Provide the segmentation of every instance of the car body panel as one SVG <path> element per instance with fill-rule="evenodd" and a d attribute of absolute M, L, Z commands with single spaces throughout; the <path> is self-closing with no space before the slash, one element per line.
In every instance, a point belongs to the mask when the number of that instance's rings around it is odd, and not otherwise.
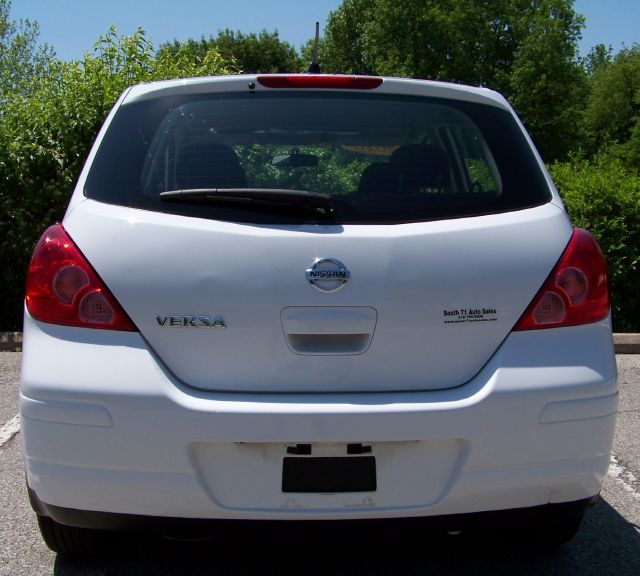
<path fill-rule="evenodd" d="M 596 494 L 607 470 L 617 402 L 617 386 L 609 319 L 590 326 L 512 333 L 477 376 L 462 387 L 441 391 L 373 393 L 275 394 L 208 392 L 186 387 L 161 367 L 139 334 L 127 333 L 118 338 L 106 331 L 53 327 L 27 318 L 21 405 L 29 484 L 43 502 L 69 508 L 156 516 L 194 518 L 324 519 L 423 516 L 525 507 L 584 499 Z M 280 489 L 281 464 L 289 446 L 310 442 L 314 455 L 345 454 L 348 441 L 370 444 L 378 464 L 378 491 L 370 494 L 283 494 Z M 424 481 L 425 487 L 406 479 L 408 469 Z M 75 356 L 73 374 L 60 359 Z M 585 346 L 591 350 L 588 362 L 583 361 Z"/>
<path fill-rule="evenodd" d="M 438 389 L 459 386 L 472 378 L 491 357 L 533 298 L 566 246 L 572 230 L 565 213 L 550 204 L 534 209 L 484 217 L 391 226 L 257 226 L 182 217 L 112 206 L 87 200 L 65 219 L 65 228 L 168 369 L 185 384 L 204 389 L 274 392 L 296 391 L 301 392 Z M 337 337 L 350 328 L 334 318 L 334 328 L 323 326 L 324 334 L 334 333 L 335 355 L 321 356 L 312 352 L 295 353 L 287 343 L 292 337 L 284 330 L 280 315 L 287 307 L 308 307 L 326 311 L 354 307 L 369 307 L 377 311 L 377 322 L 370 327 L 368 349 L 351 351 L 348 341 Z M 337 293 L 322 293 L 310 286 L 303 275 L 318 257 L 335 257 L 351 270 L 351 279 Z M 201 316 L 224 318 L 225 329 L 196 321 Z M 360 327 L 352 326 L 352 334 L 359 334 Z M 345 342 L 345 351 L 340 351 L 338 341 Z"/>

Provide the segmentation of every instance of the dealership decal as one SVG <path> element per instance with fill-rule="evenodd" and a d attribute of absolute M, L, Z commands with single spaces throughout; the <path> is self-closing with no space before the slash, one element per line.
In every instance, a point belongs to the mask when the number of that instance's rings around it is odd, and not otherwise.
<path fill-rule="evenodd" d="M 483 322 L 492 322 L 498 320 L 496 307 L 473 307 L 471 308 L 460 308 L 444 310 L 443 311 L 444 324 L 457 324 Z"/>

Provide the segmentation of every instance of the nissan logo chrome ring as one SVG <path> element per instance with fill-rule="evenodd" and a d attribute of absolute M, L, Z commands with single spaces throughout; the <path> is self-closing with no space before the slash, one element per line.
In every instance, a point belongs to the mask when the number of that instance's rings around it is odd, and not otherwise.
<path fill-rule="evenodd" d="M 323 293 L 333 293 L 343 288 L 351 276 L 350 272 L 339 260 L 332 258 L 316 258 L 312 266 L 305 271 L 305 278 L 314 288 Z"/>

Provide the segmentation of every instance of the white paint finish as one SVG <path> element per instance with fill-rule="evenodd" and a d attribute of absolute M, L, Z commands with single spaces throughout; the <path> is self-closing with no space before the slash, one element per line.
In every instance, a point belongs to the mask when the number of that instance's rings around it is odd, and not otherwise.
<path fill-rule="evenodd" d="M 218 77 L 207 77 L 172 80 L 141 84 L 132 87 L 122 103 L 127 104 L 167 96 L 194 94 L 204 94 L 226 92 L 249 92 L 249 83 L 255 83 L 255 92 L 272 90 L 283 91 L 279 88 L 268 88 L 261 85 L 258 81 L 256 75 L 231 75 Z M 449 98 L 486 104 L 510 110 L 510 106 L 502 95 L 489 89 L 434 81 L 396 78 L 383 78 L 382 84 L 378 87 L 364 92 L 372 93 Z M 354 89 L 323 89 L 323 91 L 353 93 Z M 288 73 L 281 76 L 290 76 Z"/>
<path fill-rule="evenodd" d="M 283 329 L 286 334 L 374 334 L 377 316 L 375 309 L 368 307 L 287 307 L 281 311 L 281 318 Z"/>
<path fill-rule="evenodd" d="M 76 208 L 64 221 L 66 229 L 163 362 L 186 385 L 209 390 L 281 392 L 424 390 L 459 386 L 473 378 L 499 347 L 548 275 L 570 239 L 572 229 L 565 214 L 553 205 L 490 216 L 403 225 L 297 226 L 259 226 L 190 218 L 112 206 L 89 200 Z M 366 352 L 358 355 L 306 355 L 293 352 L 287 344 L 280 317 L 283 308 L 298 307 L 368 307 L 377 310 L 376 331 Z M 345 287 L 333 294 L 322 294 L 309 285 L 303 274 L 317 256 L 338 258 L 352 272 Z M 226 330 L 160 325 L 156 317 L 222 315 L 226 323 Z M 480 322 L 447 323 L 456 317 L 445 312 L 495 309 Z"/>
<path fill-rule="evenodd" d="M 109 427 L 113 426 L 113 422 L 109 413 L 104 406 L 88 403 L 83 403 L 44 401 L 33 400 L 21 395 L 20 404 L 20 408 L 22 416 L 33 420 L 39 420 L 47 422 L 54 422 L 84 426 L 90 426 Z"/>
<path fill-rule="evenodd" d="M 289 441 L 286 422 L 280 425 L 272 421 L 273 416 L 300 416 L 308 425 L 295 441 L 340 439 L 340 435 L 381 440 L 385 437 L 370 430 L 344 429 L 321 425 L 314 431 L 308 416 L 323 417 L 345 416 L 344 424 L 349 425 L 349 419 L 359 415 L 418 414 L 430 420 L 443 412 L 445 417 L 434 424 L 433 433 L 445 423 L 451 412 L 463 412 L 491 399 L 506 398 L 520 406 L 537 422 L 545 406 L 552 401 L 589 399 L 617 393 L 617 377 L 609 319 L 596 324 L 556 329 L 511 333 L 498 351 L 472 381 L 453 389 L 417 392 L 286 394 L 237 393 L 200 391 L 184 386 L 162 366 L 139 334 L 55 326 L 35 321 L 26 313 L 24 320 L 25 337 L 31 344 L 22 352 L 21 393 L 35 400 L 76 403 L 83 398 L 94 402 L 104 397 L 104 407 L 127 406 L 135 412 L 133 403 L 139 401 L 150 411 L 159 409 L 166 418 L 176 409 L 178 420 L 183 409 L 194 418 L 214 413 L 219 418 L 245 415 L 255 423 L 248 428 L 242 423 L 225 433 L 224 424 L 215 430 L 219 440 L 240 441 Z M 399 440 L 409 430 L 399 418 L 394 427 L 394 433 Z M 73 365 L 58 362 L 60 357 L 74 357 Z M 278 428 L 284 433 L 280 437 L 273 434 Z M 406 438 L 417 437 L 415 430 Z M 584 357 L 583 350 L 589 350 L 589 357 Z M 213 426 L 217 421 L 208 421 L 207 426 Z M 272 422 L 268 429 L 260 426 Z"/>
<path fill-rule="evenodd" d="M 607 469 L 615 416 L 540 424 L 539 419 L 548 402 L 574 402 L 579 408 L 586 399 L 616 394 L 616 373 L 606 350 L 611 340 L 608 321 L 595 325 L 555 330 L 511 334 L 481 372 L 465 386 L 442 391 L 351 394 L 244 394 L 199 391 L 183 386 L 159 365 L 138 334 L 115 335 L 106 331 L 53 327 L 26 318 L 22 394 L 54 407 L 57 415 L 62 403 L 91 402 L 107 408 L 115 424 L 111 429 L 24 419 L 22 434 L 26 450 L 29 481 L 44 501 L 61 506 L 154 515 L 223 518 L 357 518 L 447 514 L 543 504 L 587 497 L 596 493 Z M 464 460 L 437 501 L 426 500 L 421 490 L 407 489 L 402 504 L 393 505 L 393 485 L 381 488 L 376 500 L 392 504 L 385 507 L 345 508 L 337 499 L 320 510 L 309 495 L 306 508 L 280 508 L 283 499 L 268 499 L 275 487 L 254 471 L 256 464 L 237 457 L 232 449 L 223 450 L 217 463 L 222 469 L 235 470 L 250 466 L 260 510 L 241 510 L 228 499 L 228 479 L 220 485 L 210 467 L 195 464 L 192 447 L 198 445 L 208 454 L 211 446 L 242 442 L 283 446 L 303 442 L 343 445 L 349 442 L 382 443 L 390 447 L 415 440 L 464 442 L 467 447 Z M 389 451 L 385 458 L 405 458 L 401 449 Z M 211 495 L 223 489 L 222 506 Z M 58 362 L 60 358 L 75 357 L 74 365 Z M 586 360 L 579 351 L 591 350 Z M 398 470 L 411 470 L 405 462 Z M 412 498 L 417 507 L 405 506 Z M 299 507 L 306 501 L 295 498 Z"/>
<path fill-rule="evenodd" d="M 540 423 L 548 423 L 587 419 L 613 415 L 617 413 L 618 403 L 618 393 L 596 398 L 590 398 L 579 401 L 570 401 L 554 402 L 545 406 L 540 418 Z"/>

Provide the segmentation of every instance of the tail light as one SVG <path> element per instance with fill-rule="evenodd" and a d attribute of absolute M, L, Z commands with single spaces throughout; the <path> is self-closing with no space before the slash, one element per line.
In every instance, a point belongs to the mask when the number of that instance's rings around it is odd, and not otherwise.
<path fill-rule="evenodd" d="M 48 228 L 36 245 L 28 271 L 26 287 L 26 304 L 29 314 L 37 320 L 54 324 L 116 330 L 137 331 L 135 326 L 59 223 Z"/>
<path fill-rule="evenodd" d="M 606 265 L 602 252 L 593 237 L 585 230 L 576 228 L 560 260 L 513 330 L 526 330 L 570 326 L 592 323 L 605 319 L 609 312 L 609 298 Z"/>
<path fill-rule="evenodd" d="M 379 77 L 365 76 L 333 75 L 301 75 L 262 75 L 257 77 L 258 83 L 265 87 L 274 88 L 300 88 L 323 89 L 349 89 L 364 90 L 377 88 L 383 83 L 383 79 Z"/>

